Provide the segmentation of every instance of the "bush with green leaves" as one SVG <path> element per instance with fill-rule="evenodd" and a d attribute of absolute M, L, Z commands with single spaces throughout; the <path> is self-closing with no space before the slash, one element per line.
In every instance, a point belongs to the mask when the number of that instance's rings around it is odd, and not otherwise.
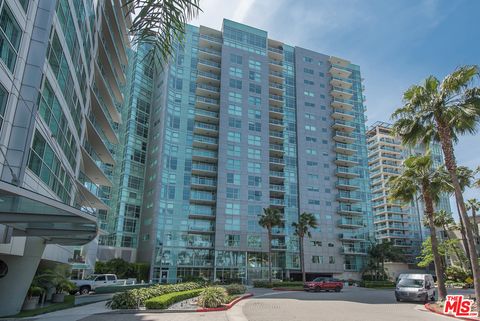
<path fill-rule="evenodd" d="M 299 281 L 280 281 L 276 280 L 271 283 L 273 284 L 270 284 L 268 280 L 256 280 L 254 281 L 253 282 L 253 286 L 257 288 L 279 288 L 294 287 L 303 286 L 303 282 Z"/>
<path fill-rule="evenodd" d="M 225 286 L 226 292 L 227 290 L 228 295 L 243 294 L 246 292 L 246 288 L 244 285 L 240 284 L 232 284 Z"/>
<path fill-rule="evenodd" d="M 145 288 L 134 289 L 119 293 L 115 294 L 110 302 L 107 303 L 108 306 L 113 309 L 136 309 L 145 306 L 146 300 L 166 294 L 176 292 L 199 289 L 204 287 L 202 284 L 191 282 L 186 283 L 163 285 L 153 285 L 149 287 Z"/>
<path fill-rule="evenodd" d="M 228 295 L 226 290 L 222 287 L 209 287 L 204 290 L 199 297 L 198 302 L 199 305 L 205 308 L 214 308 L 219 307 L 226 303 L 227 303 Z"/>
<path fill-rule="evenodd" d="M 190 290 L 165 294 L 160 296 L 149 299 L 145 301 L 145 307 L 148 309 L 165 309 L 174 304 L 178 302 L 199 296 L 203 291 L 203 289 L 197 289 L 193 290 Z"/>

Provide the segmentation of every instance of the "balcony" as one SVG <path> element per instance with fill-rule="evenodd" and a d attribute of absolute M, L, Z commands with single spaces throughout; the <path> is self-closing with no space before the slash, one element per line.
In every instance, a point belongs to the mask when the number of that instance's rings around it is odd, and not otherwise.
<path fill-rule="evenodd" d="M 355 264 L 344 264 L 344 270 L 347 271 L 358 271 L 360 270 L 360 266 L 358 266 Z"/>
<path fill-rule="evenodd" d="M 339 234 L 339 239 L 343 241 L 365 241 L 366 239 L 364 234 L 352 233 L 343 233 Z"/>
<path fill-rule="evenodd" d="M 353 132 L 355 129 L 355 123 L 341 120 L 335 120 L 332 126 L 333 129 L 340 131 L 349 132 Z"/>
<path fill-rule="evenodd" d="M 270 157 L 269 160 L 270 165 L 270 169 L 275 170 L 283 170 L 284 166 L 285 166 L 285 162 L 283 158 L 275 157 Z"/>
<path fill-rule="evenodd" d="M 345 202 L 350 203 L 359 202 L 361 201 L 361 197 L 359 193 L 355 192 L 349 192 L 340 190 L 338 194 L 337 195 L 337 200 L 340 202 Z"/>
<path fill-rule="evenodd" d="M 201 96 L 197 96 L 196 101 L 196 105 L 201 108 L 204 109 L 218 111 L 219 109 L 219 105 L 220 103 L 218 99 L 215 99 Z"/>
<path fill-rule="evenodd" d="M 217 161 L 218 155 L 216 151 L 200 149 L 194 148 L 192 151 L 192 160 L 196 161 L 207 162 L 212 162 L 216 163 Z"/>
<path fill-rule="evenodd" d="M 274 198 L 270 198 L 270 206 L 283 207 L 285 206 L 285 202 L 284 199 Z"/>
<path fill-rule="evenodd" d="M 354 113 L 350 111 L 346 111 L 341 109 L 334 108 L 334 110 L 331 116 L 332 116 L 333 119 L 347 121 L 351 121 L 355 119 L 355 115 Z"/>
<path fill-rule="evenodd" d="M 356 170 L 352 168 L 341 167 L 337 167 L 335 173 L 338 177 L 349 178 L 355 178 L 360 176 L 357 170 Z"/>
<path fill-rule="evenodd" d="M 270 81 L 277 82 L 283 82 L 283 78 L 284 78 L 283 72 L 273 71 L 275 70 L 270 70 L 269 73 L 269 77 Z"/>
<path fill-rule="evenodd" d="M 353 84 L 353 80 L 345 78 L 332 77 L 330 81 L 330 84 L 334 87 L 344 88 L 347 89 L 351 88 Z"/>
<path fill-rule="evenodd" d="M 284 128 L 284 124 L 283 120 L 275 119 L 271 118 L 270 120 L 269 118 L 269 126 L 271 130 L 275 130 L 282 131 Z"/>
<path fill-rule="evenodd" d="M 201 121 L 201 122 L 218 124 L 219 122 L 219 113 L 217 112 L 196 108 L 195 111 L 195 120 Z"/>
<path fill-rule="evenodd" d="M 353 97 L 354 91 L 350 89 L 345 89 L 338 87 L 333 87 L 331 94 L 334 98 L 345 99 L 350 99 Z"/>
<path fill-rule="evenodd" d="M 379 224 L 375 224 L 375 230 L 381 232 L 379 231 L 386 230 L 391 230 L 408 231 L 410 230 L 409 226 L 406 225 L 401 223 L 394 223 L 389 221 L 389 222 Z"/>
<path fill-rule="evenodd" d="M 278 185 L 284 182 L 284 172 L 270 170 L 269 173 L 270 183 Z"/>
<path fill-rule="evenodd" d="M 337 209 L 337 213 L 341 215 L 352 216 L 362 216 L 363 214 L 362 208 L 361 207 L 357 207 L 350 205 L 345 204 L 341 204 Z"/>
<path fill-rule="evenodd" d="M 270 142 L 277 143 L 283 143 L 284 140 L 283 133 L 282 131 L 276 131 L 270 130 L 269 133 Z"/>
<path fill-rule="evenodd" d="M 214 178 L 198 176 L 192 176 L 191 179 L 191 184 L 192 188 L 200 189 L 205 190 L 203 189 L 210 190 L 215 190 L 217 186 L 217 180 Z"/>
<path fill-rule="evenodd" d="M 218 146 L 218 139 L 216 138 L 198 135 L 194 134 L 193 139 L 193 146 L 203 148 L 216 150 Z"/>
<path fill-rule="evenodd" d="M 215 203 L 216 199 L 216 194 L 213 192 L 204 191 L 198 190 L 193 190 L 192 188 L 190 195 L 190 202 L 202 204 L 210 204 Z"/>
<path fill-rule="evenodd" d="M 353 109 L 354 105 L 353 106 L 353 101 L 344 99 L 337 98 L 333 98 L 331 102 L 331 107 L 333 108 L 337 108 L 345 110 L 350 111 Z"/>
<path fill-rule="evenodd" d="M 367 255 L 367 248 L 360 246 L 342 246 L 341 249 L 341 253 L 345 255 Z"/>
<path fill-rule="evenodd" d="M 329 70 L 330 74 L 331 72 L 332 77 L 343 78 L 348 78 L 351 74 L 352 72 L 348 69 L 347 68 L 336 64 L 332 64 Z"/>
<path fill-rule="evenodd" d="M 336 142 L 334 145 L 334 151 L 338 153 L 348 155 L 352 155 L 356 153 L 355 145 L 342 143 Z"/>
<path fill-rule="evenodd" d="M 215 73 L 203 71 L 199 70 L 197 73 L 197 80 L 200 82 L 205 82 L 208 84 L 213 85 L 211 84 L 219 86 L 220 84 L 220 79 L 221 79 L 220 75 L 215 74 Z"/>
<path fill-rule="evenodd" d="M 215 233 L 213 225 L 209 226 L 206 226 L 201 225 L 197 226 L 189 226 L 188 228 L 188 232 L 191 234 L 213 234 Z"/>
<path fill-rule="evenodd" d="M 363 220 L 359 219 L 351 219 L 343 218 L 338 221 L 338 226 L 342 228 L 346 228 L 353 229 L 364 227 L 364 225 Z"/>
<path fill-rule="evenodd" d="M 334 163 L 340 166 L 342 166 L 349 167 L 358 165 L 358 159 L 355 157 L 339 154 L 337 154 Z"/>
<path fill-rule="evenodd" d="M 344 132 L 340 131 L 334 131 L 333 134 L 333 139 L 337 142 L 339 142 L 349 144 L 353 143 L 356 139 L 354 135 L 351 133 Z"/>
<path fill-rule="evenodd" d="M 220 61 L 221 59 L 221 51 L 213 48 L 205 47 L 199 47 L 198 50 L 198 55 L 199 59 L 209 59 L 217 61 Z"/>
<path fill-rule="evenodd" d="M 220 90 L 217 86 L 213 86 L 208 84 L 202 83 L 197 83 L 196 92 L 197 96 L 204 96 L 210 98 L 218 99 L 220 94 Z"/>
<path fill-rule="evenodd" d="M 215 46 L 220 49 L 223 43 L 223 39 L 219 37 L 214 36 L 201 33 L 200 32 L 199 39 L 199 44 L 202 46 Z"/>
<path fill-rule="evenodd" d="M 407 233 L 397 232 L 386 232 L 384 233 L 376 233 L 376 236 L 378 239 L 393 238 L 408 239 L 413 237 L 411 235 Z"/>
<path fill-rule="evenodd" d="M 272 93 L 279 94 L 283 94 L 284 90 L 284 88 L 283 84 L 281 84 L 273 82 L 269 82 L 269 91 Z"/>
<path fill-rule="evenodd" d="M 191 205 L 189 209 L 189 218 L 194 219 L 215 219 L 215 208 L 211 207 L 212 206 L 198 205 Z"/>
<path fill-rule="evenodd" d="M 194 127 L 194 133 L 203 135 L 212 136 L 217 136 L 218 134 L 218 127 L 217 125 L 199 122 L 195 122 Z"/>
<path fill-rule="evenodd" d="M 278 102 L 283 103 L 284 99 L 284 97 L 280 95 L 273 94 L 269 94 L 269 98 L 271 101 L 275 101 Z"/>
<path fill-rule="evenodd" d="M 271 47 L 269 45 L 268 49 L 268 53 L 269 57 L 276 59 L 282 60 L 283 58 L 283 49 Z"/>
<path fill-rule="evenodd" d="M 270 193 L 271 195 L 276 194 L 278 194 L 283 195 L 285 192 L 285 187 L 284 185 L 276 184 L 270 184 L 269 187 Z"/>
<path fill-rule="evenodd" d="M 354 190 L 359 188 L 359 186 L 355 184 L 350 180 L 346 179 L 339 179 L 336 183 L 336 187 L 337 189 L 348 190 Z"/>
<path fill-rule="evenodd" d="M 206 59 L 198 59 L 198 64 L 197 69 L 203 71 L 218 74 L 220 73 L 221 65 L 219 62 L 214 61 Z"/>
<path fill-rule="evenodd" d="M 192 162 L 192 174 L 199 175 L 207 176 L 211 176 L 215 177 L 217 174 L 217 166 L 213 164 L 208 163 L 196 162 Z"/>
<path fill-rule="evenodd" d="M 270 117 L 279 119 L 283 119 L 284 113 L 284 112 L 283 108 L 280 107 L 270 106 L 269 105 L 269 109 Z"/>

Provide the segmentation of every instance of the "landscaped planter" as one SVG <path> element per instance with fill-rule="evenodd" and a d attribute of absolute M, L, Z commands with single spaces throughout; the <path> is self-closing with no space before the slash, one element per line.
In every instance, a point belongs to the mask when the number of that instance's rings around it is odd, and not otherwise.
<path fill-rule="evenodd" d="M 52 303 L 63 303 L 65 299 L 65 293 L 56 293 L 52 295 Z"/>
<path fill-rule="evenodd" d="M 34 310 L 37 306 L 40 297 L 38 296 L 32 296 L 34 297 L 29 297 L 25 298 L 22 308 L 22 310 L 26 310 L 24 311 L 30 310 Z"/>

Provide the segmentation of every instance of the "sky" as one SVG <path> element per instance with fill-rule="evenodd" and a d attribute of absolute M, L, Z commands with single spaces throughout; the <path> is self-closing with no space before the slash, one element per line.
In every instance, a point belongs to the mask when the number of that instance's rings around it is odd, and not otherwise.
<path fill-rule="evenodd" d="M 391 112 L 402 104 L 402 93 L 410 86 L 420 82 L 430 74 L 442 79 L 458 66 L 468 64 L 480 64 L 480 0 L 282 0 L 199 0 L 202 11 L 195 20 L 190 22 L 194 25 L 202 25 L 221 30 L 223 17 L 268 31 L 269 38 L 279 40 L 290 45 L 302 47 L 330 55 L 345 58 L 360 66 L 365 87 L 368 125 L 378 120 L 389 121 Z M 473 136 L 463 136 L 455 147 L 458 164 L 475 168 L 480 165 L 480 134 Z M 466 191 L 465 198 L 480 197 L 480 189 Z"/>

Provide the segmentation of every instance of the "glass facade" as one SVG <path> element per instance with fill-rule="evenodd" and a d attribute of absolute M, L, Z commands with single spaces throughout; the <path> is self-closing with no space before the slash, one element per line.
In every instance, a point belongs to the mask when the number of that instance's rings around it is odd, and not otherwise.
<path fill-rule="evenodd" d="M 154 282 L 173 282 L 188 276 L 244 282 L 268 277 L 266 233 L 258 224 L 258 217 L 267 206 L 277 208 L 284 217 L 283 224 L 275 229 L 272 242 L 274 278 L 299 278 L 299 245 L 291 225 L 303 210 L 314 213 L 320 224 L 306 250 L 307 272 L 311 275 L 332 275 L 354 278 L 362 269 L 371 217 L 365 135 L 363 97 L 359 67 L 341 59 L 347 72 L 341 71 L 337 78 L 348 85 L 348 102 L 343 102 L 330 86 L 333 80 L 332 57 L 287 45 L 268 38 L 267 32 L 224 19 L 222 31 L 201 27 L 188 26 L 185 43 L 175 45 L 173 58 L 165 67 L 156 69 L 153 81 L 147 162 L 144 185 L 140 233 L 137 250 L 138 260 L 152 262 L 151 277 Z M 346 122 L 334 115 L 334 101 L 339 101 L 350 121 Z M 346 144 L 340 137 L 348 137 Z"/>

